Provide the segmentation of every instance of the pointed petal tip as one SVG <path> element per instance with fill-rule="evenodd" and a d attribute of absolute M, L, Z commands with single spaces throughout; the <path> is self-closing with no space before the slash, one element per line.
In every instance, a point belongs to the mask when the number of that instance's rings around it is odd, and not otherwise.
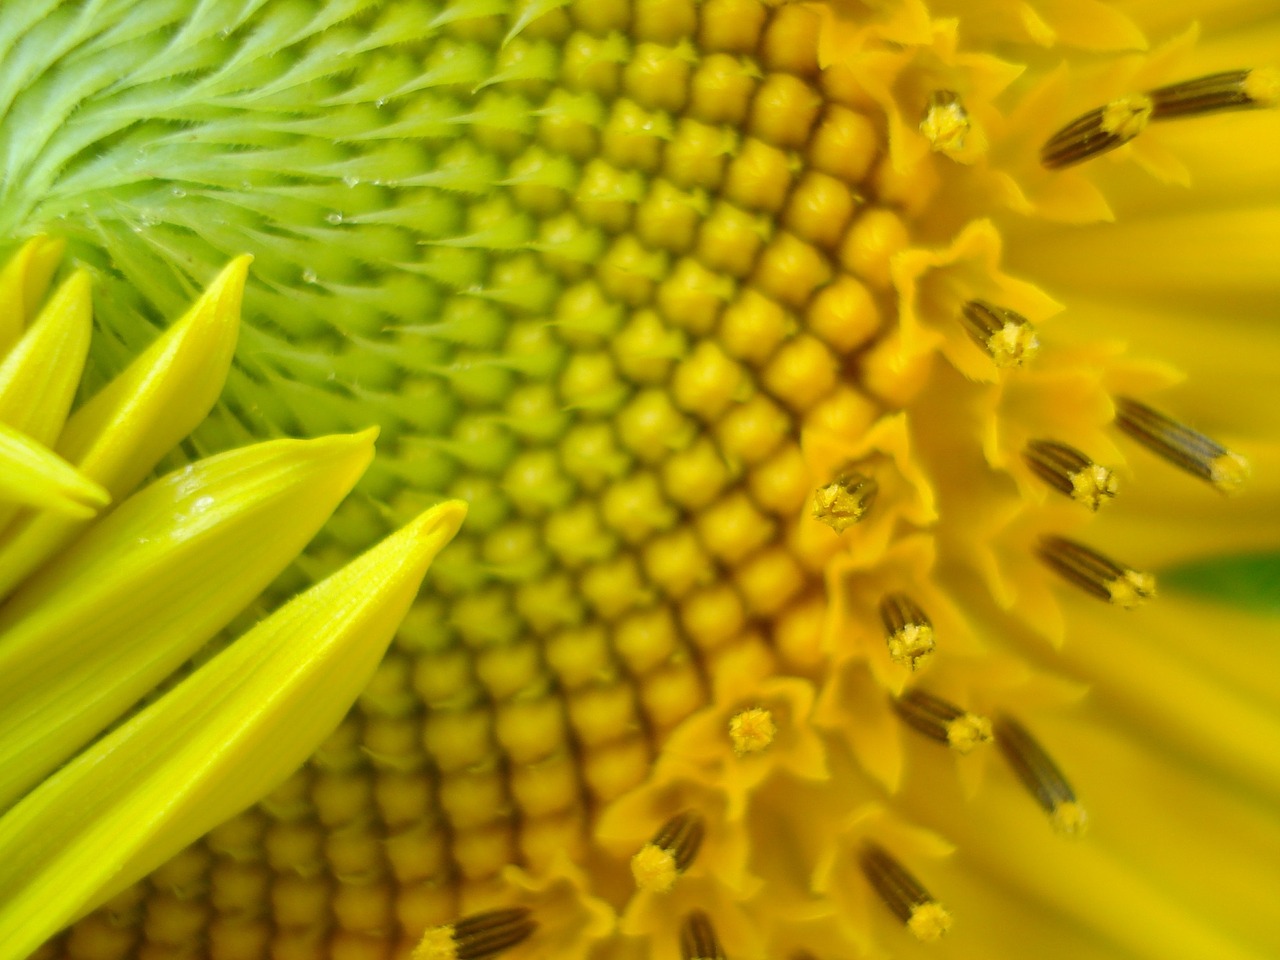
<path fill-rule="evenodd" d="M 210 291 L 217 290 L 221 293 L 234 291 L 238 293 L 242 291 L 247 279 L 249 267 L 255 259 L 252 254 L 245 253 L 237 256 L 230 260 L 208 287 Z"/>
<path fill-rule="evenodd" d="M 62 285 L 60 290 L 76 296 L 88 296 L 91 285 L 91 276 L 86 268 L 77 268 Z"/>
<path fill-rule="evenodd" d="M 364 429 L 351 434 L 352 437 L 366 439 L 370 444 L 374 443 L 380 434 L 381 427 L 375 424 Z"/>
<path fill-rule="evenodd" d="M 373 458 L 375 451 L 375 442 L 380 432 L 379 426 L 372 426 L 363 430 L 350 433 L 326 435 L 306 442 L 330 448 L 342 456 L 350 455 L 359 460 L 361 475 Z"/>
<path fill-rule="evenodd" d="M 248 276 L 248 269 L 254 258 L 248 254 L 242 254 L 228 262 L 197 298 L 192 306 L 175 326 L 192 326 L 202 321 L 216 327 L 225 327 L 238 332 L 241 315 L 242 299 Z"/>
<path fill-rule="evenodd" d="M 467 502 L 462 500 L 450 500 L 437 505 L 420 514 L 412 523 L 424 545 L 430 544 L 434 550 L 440 549 L 456 535 L 465 519 L 468 508 Z"/>

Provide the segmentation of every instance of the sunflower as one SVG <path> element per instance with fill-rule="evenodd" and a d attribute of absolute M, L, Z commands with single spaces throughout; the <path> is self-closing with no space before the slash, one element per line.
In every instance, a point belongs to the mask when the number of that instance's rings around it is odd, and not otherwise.
<path fill-rule="evenodd" d="M 252 253 L 240 341 L 219 402 L 183 445 L 180 458 L 215 458 L 247 443 L 379 429 L 377 457 L 314 543 L 268 594 L 284 597 L 446 499 L 467 501 L 467 523 L 440 553 L 356 706 L 294 775 L 247 807 L 269 778 L 238 772 L 208 834 L 126 888 L 40 894 L 75 925 L 40 948 L 46 957 L 455 958 L 976 956 L 1262 958 L 1280 949 L 1270 912 L 1280 856 L 1276 619 L 1209 594 L 1193 561 L 1272 550 L 1280 542 L 1273 364 L 1279 75 L 1271 69 L 1280 23 L 1267 4 L 1072 0 L 766 3 L 759 0 L 104 0 L 48 1 L 0 11 L 4 235 L 59 237 L 99 293 L 83 392 L 97 392 L 232 258 Z M 16 830 L 6 842 L 41 864 L 61 849 Z M 222 591 L 252 593 L 226 558 Z M 48 695 L 71 711 L 89 684 Z M 68 493 L 86 511 L 102 499 L 84 485 Z M 195 760 L 173 746 L 174 779 Z"/>

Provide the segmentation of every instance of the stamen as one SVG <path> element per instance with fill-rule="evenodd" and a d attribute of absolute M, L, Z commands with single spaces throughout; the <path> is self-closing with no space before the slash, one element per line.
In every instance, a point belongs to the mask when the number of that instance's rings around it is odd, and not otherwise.
<path fill-rule="evenodd" d="M 1174 465 L 1209 482 L 1222 493 L 1229 495 L 1237 493 L 1250 474 L 1250 466 L 1246 459 L 1181 423 L 1131 398 L 1119 397 L 1116 401 L 1116 424 L 1126 433 Z"/>
<path fill-rule="evenodd" d="M 1022 725 L 1007 716 L 997 718 L 995 729 L 996 741 L 1018 777 L 1050 816 L 1055 829 L 1066 835 L 1081 835 L 1086 829 L 1088 820 L 1086 812 L 1077 800 L 1074 791 L 1057 766 L 1040 745 Z"/>
<path fill-rule="evenodd" d="M 934 740 L 947 745 L 964 755 L 978 744 L 988 742 L 992 739 L 992 728 L 990 720 L 985 717 L 970 713 L 952 703 L 919 690 L 909 690 L 893 701 L 895 709 L 907 724 Z"/>
<path fill-rule="evenodd" d="M 1029 442 L 1024 452 L 1024 458 L 1034 473 L 1051 486 L 1095 511 L 1105 502 L 1117 494 L 1117 480 L 1109 468 L 1095 463 L 1085 455 L 1068 445 L 1049 440 L 1034 440 Z"/>
<path fill-rule="evenodd" d="M 705 834 L 705 824 L 701 815 L 686 811 L 675 815 L 663 825 L 651 841 L 643 846 L 632 858 L 631 867 L 638 888 L 658 893 L 666 893 L 672 889 L 676 880 L 694 861 Z"/>
<path fill-rule="evenodd" d="M 872 507 L 878 492 L 878 485 L 874 478 L 855 472 L 850 472 L 816 490 L 813 511 L 815 517 L 830 526 L 838 533 L 861 521 Z"/>
<path fill-rule="evenodd" d="M 952 922 L 949 914 L 932 896 L 901 864 L 879 845 L 867 841 L 864 846 L 860 858 L 860 865 L 871 884 L 891 911 L 902 921 L 916 938 L 924 942 L 935 942 L 949 930 Z"/>
<path fill-rule="evenodd" d="M 934 151 L 951 154 L 962 150 L 971 125 L 969 117 L 957 93 L 949 90 L 939 90 L 932 93 L 919 127 L 921 133 L 930 143 Z"/>
<path fill-rule="evenodd" d="M 508 908 L 484 912 L 467 917 L 452 924 L 429 928 L 412 953 L 413 960 L 486 960 L 522 942 L 535 930 L 537 925 L 527 908 Z"/>
<path fill-rule="evenodd" d="M 1061 129 L 1050 138 L 1041 149 L 1041 164 L 1048 169 L 1057 169 L 1073 165 L 1103 154 L 1128 142 L 1144 130 L 1150 119 L 1153 109 L 1152 98 L 1142 94 L 1131 94 L 1084 114 Z"/>
<path fill-rule="evenodd" d="M 881 602 L 880 609 L 891 659 L 914 670 L 918 668 L 919 663 L 931 655 L 935 647 L 934 632 L 930 620 L 921 608 L 907 595 L 895 592 L 884 597 Z"/>
<path fill-rule="evenodd" d="M 1262 107 L 1273 107 L 1280 103 L 1280 71 L 1264 68 L 1226 71 L 1189 80 L 1159 88 L 1150 92 L 1153 108 L 1151 118 L 1155 120 L 1173 119 L 1229 110 Z"/>
<path fill-rule="evenodd" d="M 1040 556 L 1048 565 L 1066 579 L 1093 595 L 1125 608 L 1133 608 L 1156 594 L 1155 578 L 1151 574 L 1137 571 L 1119 564 L 1083 545 L 1060 537 L 1046 537 L 1041 542 Z"/>
<path fill-rule="evenodd" d="M 1033 327 L 1026 318 L 1014 311 L 982 300 L 970 300 L 961 308 L 966 328 L 975 341 L 990 355 L 997 367 L 1003 368 L 1020 366 L 1023 362 L 1031 359 L 1038 352 L 1039 342 Z"/>
<path fill-rule="evenodd" d="M 772 714 L 767 708 L 757 707 L 736 713 L 729 721 L 729 733 L 736 755 L 741 756 L 762 752 L 772 744 L 777 734 L 777 725 Z"/>
<path fill-rule="evenodd" d="M 686 918 L 681 930 L 681 950 L 683 960 L 726 960 L 726 959 L 707 914 L 701 911 L 692 911 Z"/>

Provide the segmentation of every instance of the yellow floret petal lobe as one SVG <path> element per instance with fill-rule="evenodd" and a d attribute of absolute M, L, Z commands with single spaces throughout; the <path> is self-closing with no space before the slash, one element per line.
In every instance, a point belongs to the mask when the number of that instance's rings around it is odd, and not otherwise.
<path fill-rule="evenodd" d="M 465 504 L 450 500 L 427 511 L 351 563 L 281 608 L 149 707 L 76 758 L 0 818 L 0 959 L 20 960 L 61 927 L 145 875 L 197 837 L 266 794 L 294 771 L 333 729 L 372 676 L 435 555 L 456 533 L 465 515 Z"/>
<path fill-rule="evenodd" d="M 54 449 L 118 501 L 128 494 L 168 451 L 203 421 L 222 390 L 235 348 L 239 326 L 241 298 L 251 257 L 243 256 L 230 262 L 190 309 L 113 380 L 68 418 Z M 20 515 L 0 539 L 0 597 L 4 595 L 76 535 L 83 525 L 72 519 L 50 515 Z"/>
<path fill-rule="evenodd" d="M 44 445 L 0 422 L 0 503 L 8 501 L 55 512 L 60 515 L 81 519 L 89 518 L 111 501 L 108 492 Z"/>
<path fill-rule="evenodd" d="M 120 505 L 52 564 L 23 585 L 0 612 L 0 805 L 13 802 L 181 664 L 243 608 L 303 549 L 359 478 L 372 458 L 374 430 L 310 441 L 276 440 L 210 458 L 169 474 Z"/>
<path fill-rule="evenodd" d="M 11 257 L 0 272 L 0 355 L 4 354 L 19 338 L 26 325 L 33 316 L 46 293 L 65 246 L 65 241 L 45 236 L 38 236 L 30 239 Z"/>

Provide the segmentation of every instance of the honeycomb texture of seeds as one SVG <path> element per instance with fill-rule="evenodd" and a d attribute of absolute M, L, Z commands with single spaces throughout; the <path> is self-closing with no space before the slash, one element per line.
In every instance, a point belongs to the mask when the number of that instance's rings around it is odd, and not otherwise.
<path fill-rule="evenodd" d="M 773 633 L 810 623 L 826 554 L 795 546 L 812 483 L 798 448 L 806 423 L 870 422 L 876 401 L 857 390 L 848 359 L 868 344 L 895 307 L 887 288 L 887 257 L 907 236 L 901 213 L 875 200 L 880 132 L 859 110 L 824 93 L 817 74 L 817 15 L 800 6 L 770 7 L 756 0 L 578 0 L 537 16 L 443 16 L 414 68 L 432 81 L 390 121 L 423 145 L 406 153 L 400 185 L 363 183 L 352 157 L 334 156 L 354 193 L 370 192 L 372 210 L 349 220 L 377 231 L 370 255 L 415 263 L 424 328 L 397 330 L 379 347 L 373 330 L 331 334 L 331 366 L 389 419 L 364 496 L 337 516 L 307 572 L 327 570 L 388 521 L 374 504 L 405 512 L 440 494 L 472 501 L 468 524 L 431 570 L 427 589 L 358 706 L 305 768 L 256 808 L 232 820 L 74 928 L 58 944 L 69 957 L 170 956 L 198 946 L 216 958 L 375 957 L 458 915 L 460 891 L 492 882 L 505 864 L 545 865 L 559 850 L 582 851 L 592 812 L 641 781 L 668 731 L 707 701 L 719 661 L 738 646 L 785 647 Z M 310 432 L 347 426 L 315 386 L 324 376 L 281 347 L 277 357 L 291 372 L 270 408 L 241 413 Z M 307 263 L 300 280 L 335 290 L 360 279 L 339 260 Z M 464 125 L 432 121 L 431 110 L 467 116 Z M 342 102 L 342 78 L 328 78 L 330 99 Z"/>

